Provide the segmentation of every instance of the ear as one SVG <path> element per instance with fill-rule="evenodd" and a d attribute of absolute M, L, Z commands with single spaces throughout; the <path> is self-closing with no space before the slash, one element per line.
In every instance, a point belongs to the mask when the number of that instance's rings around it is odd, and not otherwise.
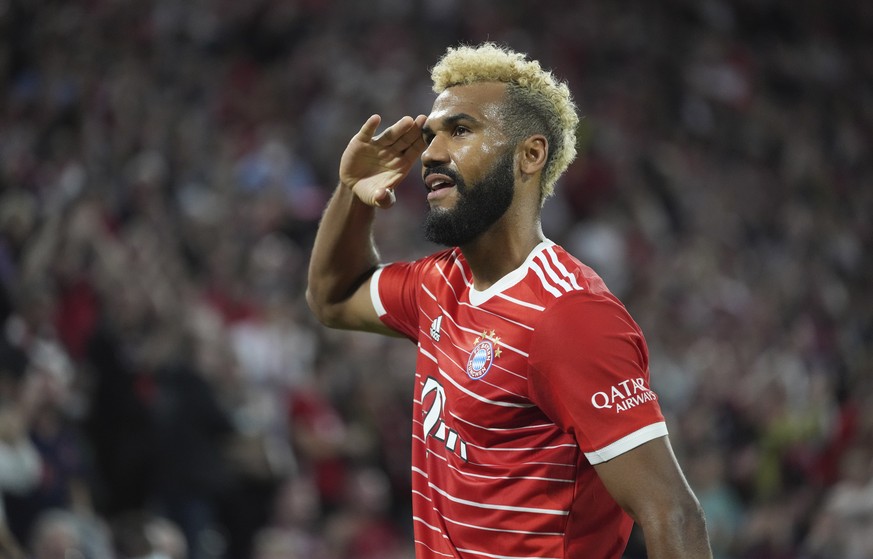
<path fill-rule="evenodd" d="M 528 137 L 519 144 L 519 157 L 520 171 L 525 175 L 534 175 L 541 171 L 545 165 L 548 154 L 548 142 L 544 135 L 537 134 Z"/>

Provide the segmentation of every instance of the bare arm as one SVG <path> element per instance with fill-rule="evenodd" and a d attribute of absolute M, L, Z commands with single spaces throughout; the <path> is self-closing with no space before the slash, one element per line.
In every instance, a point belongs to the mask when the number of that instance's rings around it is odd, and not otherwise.
<path fill-rule="evenodd" d="M 711 559 L 712 557 L 703 513 L 674 456 L 667 437 L 662 437 L 648 442 L 614 459 L 594 466 L 608 490 L 620 505 L 641 527 L 644 535 L 648 557 L 652 559 Z"/>
<path fill-rule="evenodd" d="M 425 148 L 421 130 L 425 117 L 421 115 L 415 119 L 404 117 L 378 135 L 373 136 L 381 121 L 379 115 L 372 115 L 346 147 L 340 163 L 340 182 L 324 213 L 316 235 L 308 271 L 307 302 L 318 319 L 329 327 L 372 331 L 388 334 L 393 333 L 380 322 L 369 298 L 369 281 L 379 262 L 378 254 L 372 236 L 372 226 L 376 207 L 388 208 L 394 204 L 394 187 L 406 176 Z"/>

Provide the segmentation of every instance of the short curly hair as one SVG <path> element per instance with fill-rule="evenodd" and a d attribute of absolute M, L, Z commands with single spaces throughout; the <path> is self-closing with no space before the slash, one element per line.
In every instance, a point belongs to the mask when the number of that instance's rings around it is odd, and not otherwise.
<path fill-rule="evenodd" d="M 566 83 L 555 78 L 551 72 L 542 68 L 538 61 L 527 59 L 526 55 L 490 42 L 474 46 L 465 45 L 449 48 L 432 69 L 431 76 L 434 91 L 438 94 L 453 86 L 466 85 L 482 82 L 502 82 L 507 84 L 507 100 L 502 112 L 503 121 L 511 138 L 517 142 L 533 134 L 543 134 L 547 139 L 549 148 L 541 186 L 541 201 L 545 201 L 554 191 L 555 183 L 576 157 L 576 135 L 579 119 L 573 99 Z"/>

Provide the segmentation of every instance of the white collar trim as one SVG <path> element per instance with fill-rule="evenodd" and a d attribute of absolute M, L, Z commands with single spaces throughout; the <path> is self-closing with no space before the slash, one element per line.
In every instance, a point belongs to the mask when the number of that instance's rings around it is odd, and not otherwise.
<path fill-rule="evenodd" d="M 491 286 L 484 290 L 478 290 L 471 284 L 469 290 L 469 301 L 474 306 L 480 306 L 486 302 L 495 295 L 508 289 L 520 282 L 526 276 L 532 260 L 535 256 L 550 246 L 554 246 L 554 242 L 548 239 L 546 239 L 534 247 L 521 265 L 501 278 Z"/>

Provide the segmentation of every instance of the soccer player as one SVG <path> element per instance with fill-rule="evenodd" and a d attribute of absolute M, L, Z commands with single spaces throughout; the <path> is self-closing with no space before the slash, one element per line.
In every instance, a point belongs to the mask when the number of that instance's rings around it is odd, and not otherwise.
<path fill-rule="evenodd" d="M 326 208 L 315 240 L 309 268 L 307 298 L 312 311 L 326 326 L 406 337 L 417 344 L 414 398 L 412 484 L 416 554 L 418 558 L 620 558 L 634 522 L 642 527 L 649 558 L 711 558 L 703 514 L 673 454 L 656 394 L 650 389 L 647 348 L 641 330 L 598 275 L 542 234 L 541 207 L 575 155 L 576 108 L 566 85 L 524 55 L 489 43 L 449 49 L 431 72 L 436 99 L 429 115 L 405 116 L 377 135 L 381 117 L 373 114 L 350 141 L 339 163 L 339 184 Z M 426 238 L 449 248 L 414 262 L 380 263 L 371 228 L 378 208 L 390 208 L 396 199 L 393 191 L 420 157 L 429 212 L 424 225 Z"/>

